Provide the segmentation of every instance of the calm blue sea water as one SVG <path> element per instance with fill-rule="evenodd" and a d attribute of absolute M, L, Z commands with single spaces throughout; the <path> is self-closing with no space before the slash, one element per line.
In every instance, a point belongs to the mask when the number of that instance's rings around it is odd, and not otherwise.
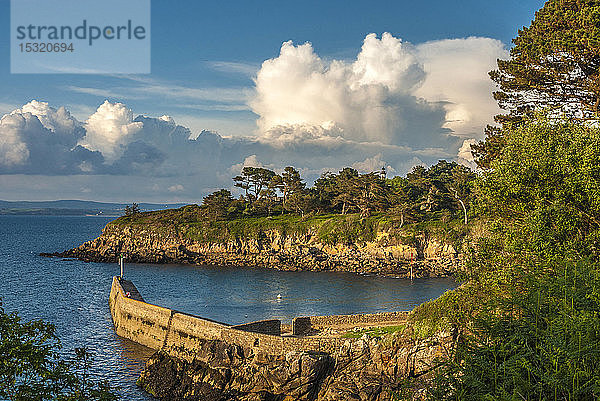
<path fill-rule="evenodd" d="M 119 270 L 117 264 L 86 263 L 78 261 L 38 257 L 39 252 L 52 252 L 67 249 L 98 236 L 110 217 L 0 216 L 0 295 L 7 311 L 17 311 L 27 319 L 44 319 L 55 324 L 65 352 L 71 352 L 76 347 L 85 346 L 95 353 L 95 375 L 118 387 L 122 400 L 147 400 L 152 399 L 136 387 L 135 382 L 146 358 L 151 354 L 150 350 L 115 335 L 108 307 L 108 298 L 112 278 Z M 126 266 L 126 277 L 134 282 L 147 302 L 230 323 L 238 323 L 267 318 L 280 318 L 287 322 L 294 316 L 377 312 L 409 309 L 440 294 L 456 285 L 452 279 L 409 280 L 360 276 L 347 273 L 307 272 L 281 272 L 273 270 L 138 264 Z"/>

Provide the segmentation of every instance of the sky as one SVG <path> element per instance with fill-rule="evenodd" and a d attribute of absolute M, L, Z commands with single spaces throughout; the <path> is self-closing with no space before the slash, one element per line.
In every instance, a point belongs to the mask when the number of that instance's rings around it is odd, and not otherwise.
<path fill-rule="evenodd" d="M 287 165 L 295 166 L 309 183 L 326 171 L 335 172 L 348 165 L 366 173 L 386 167 L 389 175 L 403 175 L 416 165 L 431 165 L 441 158 L 471 165 L 469 145 L 483 138 L 483 129 L 499 111 L 491 96 L 494 87 L 486 73 L 495 67 L 496 58 L 507 58 L 511 43 L 519 28 L 528 25 L 544 1 L 381 1 L 374 4 L 362 1 L 237 1 L 221 2 L 152 0 L 151 6 L 151 73 L 130 75 L 10 74 L 10 1 L 0 0 L 0 167 L 0 200 L 78 199 L 123 202 L 200 202 L 203 196 L 219 188 L 232 189 L 232 178 L 245 166 L 263 166 L 280 172 Z"/>

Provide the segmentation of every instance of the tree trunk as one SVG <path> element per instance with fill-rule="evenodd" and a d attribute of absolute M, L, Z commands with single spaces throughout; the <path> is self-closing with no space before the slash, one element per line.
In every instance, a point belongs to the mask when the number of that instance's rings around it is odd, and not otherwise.
<path fill-rule="evenodd" d="M 466 207 L 464 203 L 460 198 L 458 195 L 458 191 L 452 188 L 449 189 L 452 189 L 454 192 L 454 196 L 461 205 L 464 213 L 464 224 L 467 225 L 468 223 L 467 216 L 467 212 Z"/>
<path fill-rule="evenodd" d="M 467 215 L 467 211 L 464 202 L 460 199 L 458 199 L 463 209 L 464 215 L 464 224 L 466 225 L 468 224 Z"/>

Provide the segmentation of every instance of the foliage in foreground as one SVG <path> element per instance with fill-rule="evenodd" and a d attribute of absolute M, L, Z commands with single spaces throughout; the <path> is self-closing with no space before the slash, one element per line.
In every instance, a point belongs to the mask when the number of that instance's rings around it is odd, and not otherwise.
<path fill-rule="evenodd" d="M 66 361 L 59 356 L 60 343 L 55 334 L 55 329 L 53 325 L 40 320 L 24 321 L 14 312 L 9 314 L 5 312 L 0 301 L 0 399 L 11 400 L 38 400 L 79 401 L 88 400 L 109 401 L 117 399 L 106 383 L 95 383 L 89 377 L 89 371 L 92 361 L 90 352 L 83 348 L 76 349 L 76 358 L 72 361 Z"/>
<path fill-rule="evenodd" d="M 416 309 L 413 318 L 417 331 L 454 330 L 460 339 L 454 355 L 438 373 L 437 384 L 430 391 L 431 400 L 594 400 L 600 396 L 600 130 L 583 125 L 539 118 L 505 128 L 506 144 L 500 156 L 477 181 L 475 187 L 479 212 L 487 217 L 487 235 L 476 242 L 468 261 L 468 282 L 454 291 Z"/>
<path fill-rule="evenodd" d="M 565 264 L 562 268 L 558 266 L 550 272 L 538 276 L 530 275 L 524 279 L 522 288 L 514 288 L 507 297 L 490 301 L 476 319 L 473 330 L 458 347 L 455 358 L 439 372 L 438 382 L 431 392 L 432 399 L 473 400 L 597 400 L 600 396 L 600 266 L 588 261 L 583 261 L 578 264 Z"/>

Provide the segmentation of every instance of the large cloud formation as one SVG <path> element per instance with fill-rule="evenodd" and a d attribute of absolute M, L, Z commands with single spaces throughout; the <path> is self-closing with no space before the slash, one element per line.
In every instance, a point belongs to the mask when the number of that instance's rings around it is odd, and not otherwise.
<path fill-rule="evenodd" d="M 103 157 L 101 153 L 88 150 L 78 145 L 78 141 L 85 136 L 85 131 L 79 122 L 63 107 L 55 109 L 43 102 L 39 102 L 34 100 L 21 108 L 3 116 L 0 120 L 0 173 L 51 174 L 71 174 L 91 171 L 103 164 Z"/>
<path fill-rule="evenodd" d="M 85 148 L 100 151 L 108 161 L 113 161 L 119 158 L 125 151 L 125 145 L 131 141 L 135 134 L 140 132 L 143 126 L 142 123 L 133 121 L 133 112 L 124 105 L 120 103 L 111 104 L 106 100 L 88 119 L 85 124 L 86 134 L 81 143 Z"/>
<path fill-rule="evenodd" d="M 440 145 L 439 141 L 447 131 L 442 128 L 444 121 L 444 111 L 438 104 L 425 102 L 411 94 L 425 80 L 425 73 L 414 48 L 386 32 L 380 40 L 373 34 L 368 35 L 355 61 L 347 62 L 336 60 L 325 62 L 314 51 L 310 43 L 294 46 L 292 42 L 283 43 L 279 57 L 264 62 L 255 80 L 257 94 L 250 104 L 254 112 L 260 116 L 258 123 L 259 129 L 271 140 L 277 131 L 290 138 L 290 133 L 300 131 L 294 136 L 303 136 L 302 131 L 314 132 L 314 127 L 321 127 L 328 131 L 332 131 L 348 140 L 423 147 L 431 144 Z"/>
<path fill-rule="evenodd" d="M 265 61 L 256 78 L 256 95 L 250 103 L 253 111 L 259 115 L 258 126 L 261 134 L 267 141 L 294 142 L 305 136 L 314 141 L 316 132 L 322 131 L 321 136 L 341 137 L 350 140 L 409 146 L 414 149 L 443 148 L 456 152 L 463 140 L 481 136 L 482 128 L 499 109 L 490 95 L 494 85 L 487 77 L 487 72 L 494 67 L 496 58 L 508 56 L 502 42 L 486 38 L 473 38 L 437 41 L 414 46 L 385 32 L 379 39 L 375 34 L 368 34 L 360 51 L 354 61 L 334 60 L 324 61 L 314 51 L 310 43 L 295 46 L 292 42 L 284 42 L 278 57 Z"/>
<path fill-rule="evenodd" d="M 509 54 L 502 42 L 487 38 L 472 37 L 465 39 L 452 39 L 429 42 L 417 46 L 418 57 L 423 64 L 426 77 L 421 86 L 414 91 L 415 96 L 420 97 L 430 102 L 438 102 L 442 104 L 446 113 L 444 127 L 451 129 L 454 134 L 464 138 L 481 138 L 483 134 L 483 127 L 493 121 L 492 117 L 500 111 L 496 102 L 490 94 L 495 88 L 493 81 L 489 80 L 488 72 L 496 67 L 496 59 L 508 59 Z"/>
<path fill-rule="evenodd" d="M 361 171 L 378 170 L 384 167 L 391 173 L 404 174 L 416 164 L 431 164 L 442 158 L 470 163 L 469 145 L 482 136 L 483 128 L 498 110 L 490 94 L 494 86 L 486 76 L 497 58 L 508 56 L 502 43 L 488 38 L 470 38 L 429 42 L 415 46 L 385 33 L 380 37 L 368 34 L 355 60 L 331 60 L 318 57 L 310 43 L 295 45 L 291 42 L 284 42 L 278 56 L 263 63 L 255 78 L 255 91 L 247 104 L 258 115 L 256 135 L 251 137 L 223 137 L 214 132 L 204 131 L 196 135 L 167 116 L 155 117 L 136 115 L 124 104 L 105 101 L 83 122 L 77 121 L 64 107 L 54 108 L 47 103 L 34 100 L 0 119 L 0 185 L 17 190 L 25 174 L 41 189 L 52 183 L 69 188 L 71 198 L 81 193 L 101 199 L 93 184 L 103 188 L 102 195 L 114 199 L 126 188 L 136 199 L 161 200 L 198 199 L 215 188 L 231 186 L 231 177 L 245 165 L 264 165 L 278 170 L 287 165 L 295 165 L 309 181 L 326 171 L 336 171 L 345 166 L 353 166 Z"/>

